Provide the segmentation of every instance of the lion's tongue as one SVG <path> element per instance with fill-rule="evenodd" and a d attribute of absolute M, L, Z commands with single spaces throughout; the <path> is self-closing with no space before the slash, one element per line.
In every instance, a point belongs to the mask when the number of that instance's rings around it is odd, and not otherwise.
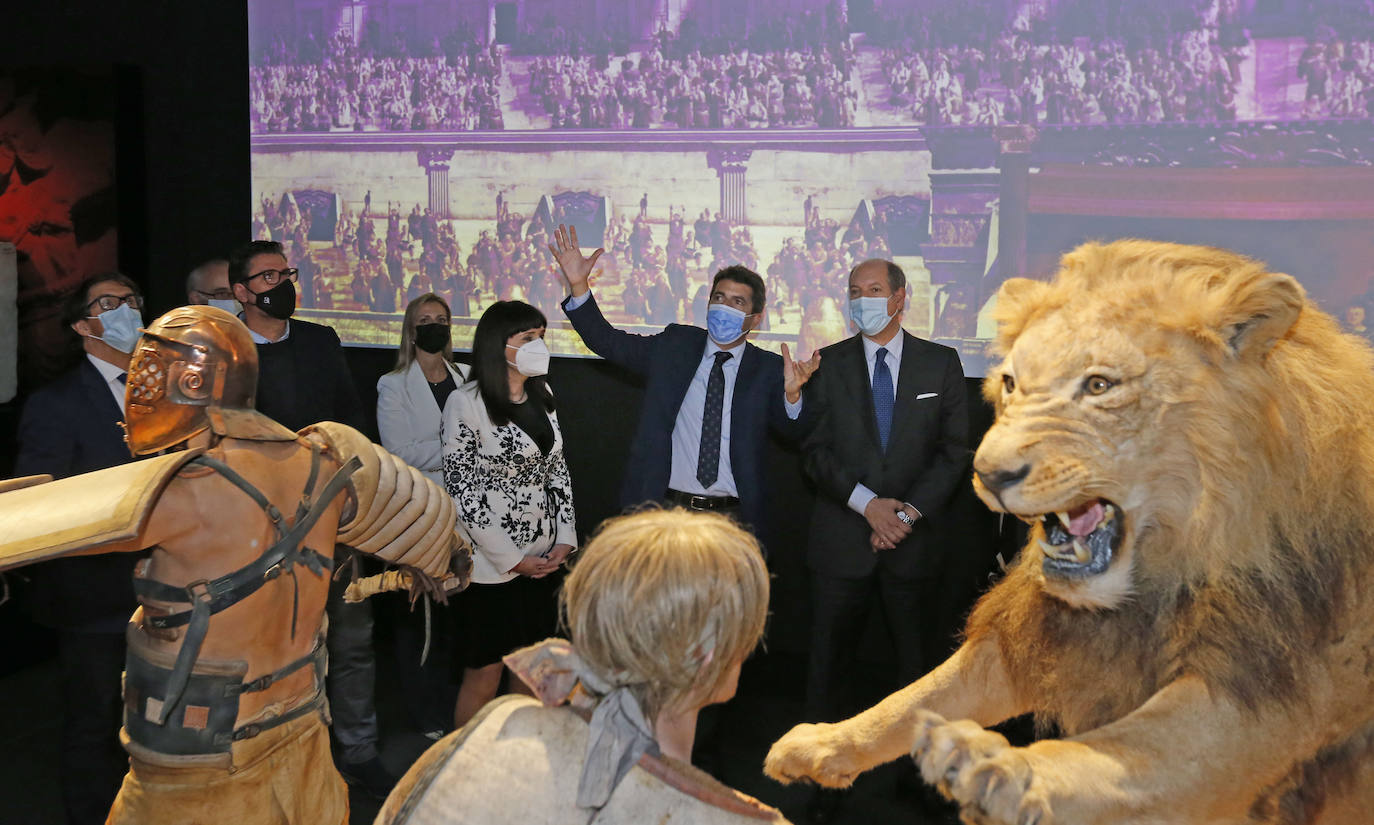
<path fill-rule="evenodd" d="M 1098 526 L 1104 517 L 1105 512 L 1102 502 L 1098 500 L 1078 511 L 1070 511 L 1070 517 L 1069 532 L 1073 535 L 1079 537 L 1088 535 Z"/>

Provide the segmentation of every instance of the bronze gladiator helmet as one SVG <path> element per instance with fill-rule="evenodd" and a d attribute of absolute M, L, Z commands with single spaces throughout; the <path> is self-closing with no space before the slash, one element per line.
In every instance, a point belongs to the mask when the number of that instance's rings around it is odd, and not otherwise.
<path fill-rule="evenodd" d="M 211 306 L 184 306 L 165 313 L 144 330 L 133 354 L 126 384 L 126 440 L 133 455 L 149 454 L 172 447 L 209 428 L 218 435 L 255 440 L 293 440 L 295 434 L 253 409 L 259 367 L 256 347 L 245 325 L 233 315 Z"/>

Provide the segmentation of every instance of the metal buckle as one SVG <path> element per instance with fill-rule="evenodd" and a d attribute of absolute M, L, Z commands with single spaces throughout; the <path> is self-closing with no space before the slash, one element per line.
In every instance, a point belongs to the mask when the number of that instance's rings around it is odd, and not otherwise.
<path fill-rule="evenodd" d="M 190 598 L 189 600 L 193 605 L 198 601 L 202 601 L 207 604 L 214 600 L 209 580 L 201 579 L 190 583 L 186 585 L 185 590 Z"/>

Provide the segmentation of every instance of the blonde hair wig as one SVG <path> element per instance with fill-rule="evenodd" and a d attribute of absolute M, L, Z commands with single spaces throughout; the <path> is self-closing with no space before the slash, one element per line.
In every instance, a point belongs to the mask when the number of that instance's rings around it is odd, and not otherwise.
<path fill-rule="evenodd" d="M 758 644 L 764 630 L 769 594 L 768 574 L 757 540 L 727 517 L 677 508 L 648 510 L 607 520 L 583 551 L 560 594 L 565 626 L 585 665 L 613 684 L 629 686 L 650 720 L 664 709 L 687 709 L 717 692 L 733 670 Z"/>

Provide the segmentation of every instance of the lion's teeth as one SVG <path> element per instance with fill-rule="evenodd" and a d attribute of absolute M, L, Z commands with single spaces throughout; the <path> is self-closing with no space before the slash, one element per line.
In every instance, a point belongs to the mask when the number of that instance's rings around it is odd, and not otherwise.
<path fill-rule="evenodd" d="M 1087 563 L 1091 558 L 1091 553 L 1079 539 L 1075 538 L 1072 543 L 1075 561 L 1082 563 Z"/>
<path fill-rule="evenodd" d="M 1055 515 L 1056 515 L 1066 530 L 1070 529 L 1071 523 L 1071 519 L 1067 511 L 1056 511 Z"/>
<path fill-rule="evenodd" d="M 1071 546 L 1067 544 L 1059 545 L 1054 545 L 1042 540 L 1037 540 L 1043 553 L 1052 558 L 1065 561 L 1077 559 L 1077 554 Z"/>
<path fill-rule="evenodd" d="M 1115 518 L 1115 508 L 1110 504 L 1106 504 L 1104 507 L 1104 515 L 1101 522 L 1102 526 L 1109 523 Z"/>

